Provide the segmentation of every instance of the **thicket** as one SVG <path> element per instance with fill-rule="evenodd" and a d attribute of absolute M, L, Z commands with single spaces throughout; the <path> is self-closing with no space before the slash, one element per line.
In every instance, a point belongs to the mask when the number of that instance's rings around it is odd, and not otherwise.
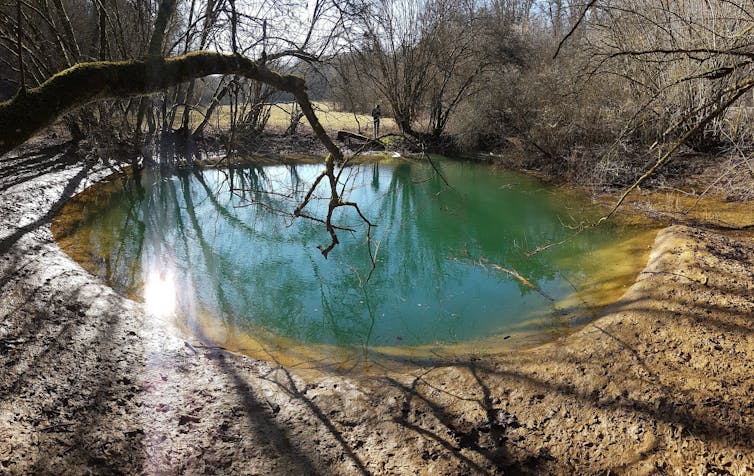
<path fill-rule="evenodd" d="M 751 2 L 690 0 L 667 2 L 655 0 L 624 1 L 614 0 L 585 2 L 501 0 L 476 4 L 448 1 L 379 0 L 362 6 L 363 41 L 353 41 L 350 51 L 336 59 L 339 75 L 333 79 L 333 96 L 342 107 L 363 111 L 373 102 L 387 102 L 404 132 L 425 139 L 440 132 L 450 134 L 459 149 L 504 151 L 530 160 L 529 164 L 597 186 L 626 186 L 659 159 L 679 142 L 690 152 L 725 154 L 733 161 L 729 170 L 752 170 L 748 163 L 752 148 L 752 83 L 754 76 L 754 6 Z M 443 127 L 437 128 L 436 104 L 454 104 L 445 111 Z M 412 12 L 407 18 L 394 19 L 395 11 Z M 443 30 L 449 15 L 455 28 Z M 461 85 L 466 88 L 460 96 L 452 95 Z M 410 25 L 409 34 L 395 26 Z"/>

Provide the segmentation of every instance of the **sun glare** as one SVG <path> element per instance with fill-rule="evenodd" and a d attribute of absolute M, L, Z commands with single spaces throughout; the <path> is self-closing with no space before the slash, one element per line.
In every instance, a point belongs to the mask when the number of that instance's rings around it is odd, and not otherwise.
<path fill-rule="evenodd" d="M 144 291 L 145 309 L 148 314 L 160 318 L 167 318 L 174 314 L 176 306 L 176 290 L 174 278 L 172 271 L 163 271 L 161 272 L 152 270 L 149 274 L 145 283 Z"/>

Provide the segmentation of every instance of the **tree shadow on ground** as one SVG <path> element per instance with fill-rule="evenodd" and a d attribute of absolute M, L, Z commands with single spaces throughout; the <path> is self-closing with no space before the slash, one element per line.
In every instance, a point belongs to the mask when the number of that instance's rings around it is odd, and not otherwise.
<path fill-rule="evenodd" d="M 254 376 L 241 374 L 237 364 L 229 362 L 238 358 L 224 349 L 214 347 L 206 336 L 197 331 L 197 336 L 200 341 L 207 343 L 205 356 L 211 361 L 221 374 L 227 376 L 245 413 L 247 423 L 245 427 L 259 439 L 271 445 L 276 458 L 284 460 L 288 470 L 302 475 L 317 474 L 327 474 L 332 462 L 327 454 L 317 453 L 317 443 L 312 448 L 312 442 L 319 439 L 317 426 L 305 425 L 305 431 L 283 424 L 276 420 L 280 407 L 262 396 L 262 390 L 253 384 Z M 329 436 L 342 450 L 343 456 L 351 462 L 354 474 L 370 474 L 362 462 L 331 421 L 312 400 L 306 397 L 306 387 L 302 390 L 288 370 L 280 366 L 257 377 L 287 395 L 291 400 L 303 403 L 303 409 L 309 413 L 300 416 L 299 420 L 309 416 L 321 424 Z M 282 373 L 284 380 L 280 381 L 273 375 Z"/>
<path fill-rule="evenodd" d="M 27 466 L 22 471 L 34 474 L 53 473 L 85 467 L 94 472 L 111 474 L 121 472 L 123 467 L 141 467 L 141 439 L 139 433 L 120 433 L 112 426 L 121 411 L 138 412 L 135 402 L 138 389 L 132 382 L 137 382 L 141 367 L 124 368 L 119 365 L 118 338 L 122 338 L 121 316 L 115 306 L 108 312 L 84 318 L 92 302 L 109 298 L 86 287 L 76 289 L 50 290 L 49 282 L 46 286 L 13 289 L 21 301 L 4 320 L 7 332 L 3 339 L 14 344 L 1 358 L 5 372 L 0 399 L 0 408 L 5 416 L 14 418 L 16 427 L 12 437 L 21 451 L 29 451 L 28 445 L 31 440 L 38 449 L 21 455 Z M 52 276 L 53 282 L 70 278 L 67 272 Z M 64 302 L 58 296 L 66 297 Z"/>
<path fill-rule="evenodd" d="M 67 143 L 0 158 L 0 191 L 5 221 L 2 225 L 6 234 L 0 240 L 0 307 L 2 311 L 0 335 L 0 362 L 4 370 L 0 380 L 0 415 L 15 422 L 9 427 L 17 464 L 25 465 L 17 471 L 35 474 L 72 471 L 85 465 L 91 471 L 108 474 L 122 472 L 121 467 L 141 467 L 140 433 L 120 433 L 115 429 L 104 431 L 117 421 L 119 412 L 137 412 L 135 405 L 139 367 L 124 369 L 119 364 L 123 322 L 115 304 L 105 312 L 98 308 L 97 316 L 91 315 L 92 303 L 114 297 L 89 281 L 88 275 L 78 269 L 61 266 L 50 243 L 49 233 L 38 233 L 82 186 L 93 169 L 87 164 L 77 166 L 74 145 Z M 72 171 L 62 176 L 57 173 L 65 170 Z"/>
<path fill-rule="evenodd" d="M 0 239 L 0 254 L 5 254 L 9 252 L 11 247 L 14 245 L 26 234 L 34 231 L 40 227 L 49 224 L 54 216 L 60 209 L 78 190 L 81 185 L 85 181 L 92 169 L 90 165 L 85 165 L 72 177 L 68 181 L 64 187 L 59 197 L 50 205 L 45 213 L 29 223 L 21 226 L 17 228 L 9 235 Z"/>
<path fill-rule="evenodd" d="M 297 384 L 291 374 L 286 368 L 280 366 L 275 369 L 276 373 L 281 373 L 284 377 L 283 383 L 273 377 L 272 373 L 262 377 L 276 386 L 290 397 L 304 404 L 310 412 L 324 427 L 341 448 L 345 456 L 353 464 L 355 473 L 363 475 L 370 474 L 364 464 L 351 446 L 345 439 L 341 431 L 336 428 L 335 424 L 331 421 L 314 401 L 306 396 L 306 385 L 302 390 Z"/>
<path fill-rule="evenodd" d="M 304 453 L 299 442 L 294 439 L 288 430 L 275 421 L 274 414 L 275 410 L 268 402 L 262 403 L 255 390 L 237 370 L 234 365 L 227 363 L 224 351 L 212 349 L 208 355 L 220 372 L 229 377 L 234 385 L 234 389 L 246 415 L 247 423 L 246 428 L 256 435 L 258 439 L 267 441 L 272 447 L 277 456 L 285 460 L 290 470 L 302 475 L 319 474 L 317 468 L 322 466 L 315 456 Z"/>
<path fill-rule="evenodd" d="M 486 382 L 505 382 L 506 387 L 518 389 L 531 396 L 531 405 L 542 405 L 541 416 L 548 415 L 547 408 L 537 400 L 546 395 L 556 395 L 592 411 L 641 416 L 669 425 L 675 437 L 685 435 L 698 438 L 709 443 L 720 443 L 726 447 L 748 452 L 753 451 L 754 429 L 738 422 L 717 419 L 702 413 L 706 405 L 722 404 L 722 400 L 708 400 L 699 404 L 693 397 L 680 392 L 651 400 L 644 400 L 622 396 L 618 398 L 605 397 L 599 387 L 581 389 L 571 385 L 552 382 L 522 371 L 507 371 L 494 369 L 473 363 L 455 365 L 455 370 L 465 370 L 475 377 L 485 394 L 479 402 L 487 417 L 470 425 L 463 418 L 448 411 L 448 406 L 433 401 L 429 394 L 438 387 L 423 381 L 423 377 L 416 377 L 408 386 L 390 378 L 384 379 L 403 393 L 405 398 L 401 415 L 393 421 L 408 429 L 443 446 L 458 461 L 459 467 L 464 466 L 475 473 L 490 474 L 548 473 L 548 464 L 555 459 L 540 440 L 536 442 L 540 450 L 523 457 L 506 453 L 504 446 L 508 439 L 507 431 L 523 426 L 517 418 L 515 406 L 505 407 L 492 405 L 494 398 Z M 658 440 L 649 448 L 645 448 L 632 459 L 627 456 L 621 464 L 630 465 L 661 449 L 662 441 Z M 412 419 L 412 415 L 421 415 L 427 411 L 433 418 L 421 417 Z M 479 458 L 471 458 L 471 452 L 481 456 L 486 464 L 478 463 Z M 466 398 L 465 394 L 453 396 L 458 399 Z M 564 440 L 575 435 L 563 434 Z M 668 387 L 665 391 L 679 390 Z M 474 392 L 469 387 L 464 392 Z M 492 438 L 484 436 L 491 433 Z"/>
<path fill-rule="evenodd" d="M 472 362 L 467 368 L 473 376 L 478 387 L 463 389 L 469 394 L 482 393 L 479 397 L 468 397 L 452 394 L 429 384 L 422 378 L 432 370 L 414 378 L 408 386 L 391 377 L 384 378 L 388 384 L 402 393 L 404 398 L 399 416 L 394 417 L 394 422 L 434 442 L 441 447 L 458 462 L 460 468 L 480 474 L 517 474 L 523 472 L 536 470 L 538 465 L 536 456 L 522 461 L 517 461 L 506 449 L 505 429 L 509 426 L 519 426 L 515 419 L 509 420 L 501 417 L 501 410 L 494 408 L 490 390 L 478 373 L 476 365 Z M 452 413 L 447 407 L 434 401 L 430 397 L 423 395 L 419 388 L 419 384 L 424 384 L 453 398 L 474 401 L 484 413 L 484 420 L 480 423 L 473 423 Z M 425 411 L 440 425 L 426 424 Z M 426 451 L 421 457 L 425 459 L 436 459 L 438 455 Z M 468 453 L 476 454 L 482 458 L 471 458 Z"/>
<path fill-rule="evenodd" d="M 57 144 L 32 150 L 21 154 L 15 155 L 8 154 L 0 159 L 0 193 L 12 187 L 43 176 L 47 174 L 62 171 L 79 161 L 80 157 L 76 154 L 77 146 L 71 142 Z"/>

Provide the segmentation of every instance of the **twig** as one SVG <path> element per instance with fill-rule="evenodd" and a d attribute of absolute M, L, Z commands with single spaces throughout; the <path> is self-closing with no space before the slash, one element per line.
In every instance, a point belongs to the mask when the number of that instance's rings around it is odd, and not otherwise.
<path fill-rule="evenodd" d="M 547 294 L 538 286 L 526 278 L 516 271 L 499 265 L 494 263 L 490 263 L 490 266 L 497 271 L 507 274 L 517 280 L 522 284 L 537 292 L 549 301 L 551 302 L 555 302 L 555 300 Z M 464 252 L 468 259 L 470 259 L 473 264 L 486 268 L 487 259 L 483 257 L 476 259 L 473 258 L 466 245 L 464 245 Z"/>
<path fill-rule="evenodd" d="M 563 37 L 559 43 L 555 53 L 553 59 L 557 58 L 558 55 L 566 41 L 573 35 L 584 19 L 589 9 L 595 4 L 597 0 L 591 0 L 586 6 L 574 25 L 571 28 L 567 34 Z"/>
<path fill-rule="evenodd" d="M 630 186 L 626 189 L 609 213 L 599 219 L 596 226 L 607 220 L 614 214 L 623 203 L 630 193 L 638 187 L 649 177 L 663 165 L 671 159 L 674 153 L 694 135 L 713 119 L 721 114 L 732 104 L 748 91 L 754 87 L 754 78 L 748 78 L 739 83 L 735 94 L 730 98 L 696 124 L 679 139 L 673 145 L 665 154 L 661 155 L 652 167 L 651 167 Z"/>
<path fill-rule="evenodd" d="M 75 424 L 73 423 L 60 423 L 58 424 L 52 425 L 41 429 L 40 431 L 43 432 L 52 432 L 57 429 L 60 428 L 72 426 Z M 70 431 L 72 430 L 67 430 Z"/>
<path fill-rule="evenodd" d="M 554 302 L 555 300 L 547 294 L 538 286 L 530 281 L 514 270 L 506 268 L 496 264 L 492 263 L 492 268 L 498 271 L 506 273 L 513 277 L 526 286 L 534 290 L 540 294 L 545 298 L 551 302 Z"/>

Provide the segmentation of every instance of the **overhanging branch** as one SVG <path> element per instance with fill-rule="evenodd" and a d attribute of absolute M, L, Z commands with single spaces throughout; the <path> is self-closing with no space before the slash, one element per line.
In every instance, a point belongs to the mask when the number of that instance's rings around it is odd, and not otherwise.
<path fill-rule="evenodd" d="M 314 112 L 308 97 L 304 80 L 294 75 L 282 75 L 268 69 L 264 65 L 238 55 L 229 55 L 212 52 L 194 52 L 185 55 L 169 58 L 152 58 L 130 61 L 81 63 L 58 73 L 36 88 L 19 92 L 14 98 L 0 104 L 0 156 L 28 140 L 36 132 L 49 125 L 66 112 L 97 100 L 138 96 L 151 94 L 190 80 L 214 74 L 236 74 L 268 84 L 279 90 L 293 94 L 316 134 L 336 161 L 341 161 L 341 152 L 325 132 Z"/>

